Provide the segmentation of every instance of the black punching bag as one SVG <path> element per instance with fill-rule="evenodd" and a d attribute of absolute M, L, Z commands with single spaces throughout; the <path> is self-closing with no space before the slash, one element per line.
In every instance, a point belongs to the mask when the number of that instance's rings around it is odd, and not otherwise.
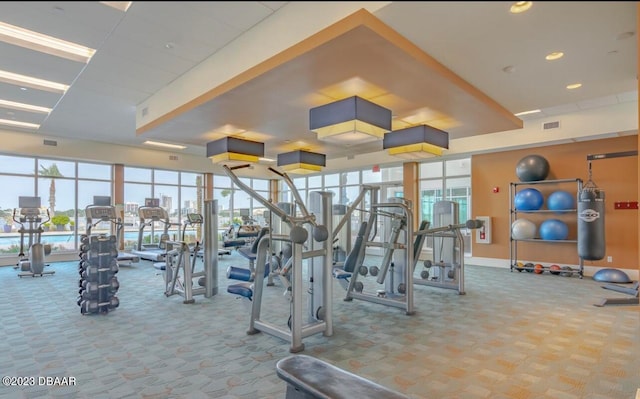
<path fill-rule="evenodd" d="M 605 227 L 604 223 L 605 209 L 605 198 L 604 191 L 594 187 L 585 187 L 578 193 L 577 210 L 578 214 L 577 229 L 578 253 L 579 257 L 585 260 L 599 260 L 605 258 Z"/>

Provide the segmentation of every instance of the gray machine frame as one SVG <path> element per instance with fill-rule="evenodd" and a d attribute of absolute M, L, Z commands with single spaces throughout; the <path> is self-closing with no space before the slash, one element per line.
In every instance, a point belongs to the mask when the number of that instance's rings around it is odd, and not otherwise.
<path fill-rule="evenodd" d="M 165 275 L 165 296 L 180 295 L 184 298 L 183 303 L 188 304 L 195 303 L 194 295 L 204 295 L 207 299 L 218 294 L 218 256 L 213 254 L 217 252 L 218 244 L 218 237 L 217 232 L 218 222 L 217 200 L 204 200 L 203 229 L 203 271 L 196 271 L 195 266 L 197 259 L 198 245 L 192 249 L 186 241 L 176 241 L 166 241 L 173 249 L 167 252 Z M 193 278 L 203 278 L 203 284 L 194 289 Z"/>
<path fill-rule="evenodd" d="M 332 227 L 331 222 L 332 216 L 331 193 L 313 191 L 312 195 L 320 195 L 321 211 L 318 215 L 310 213 L 292 181 L 286 173 L 282 173 L 271 168 L 268 169 L 281 177 L 290 188 L 302 216 L 291 216 L 259 194 L 241 181 L 233 171 L 250 165 L 242 165 L 231 167 L 223 165 L 225 172 L 237 186 L 259 202 L 291 227 L 292 234 L 288 237 L 280 235 L 265 236 L 258 242 L 258 247 L 250 324 L 247 334 L 251 335 L 262 332 L 278 337 L 290 343 L 290 353 L 304 351 L 303 337 L 321 333 L 325 336 L 333 336 L 332 307 L 332 290 L 331 271 L 333 254 L 331 236 Z M 268 248 L 270 240 L 291 241 L 292 251 L 290 267 L 291 278 L 290 295 L 290 316 L 286 328 L 262 319 L 261 312 Z M 303 321 L 304 294 L 303 279 L 303 259 L 321 258 L 322 262 L 312 267 L 309 278 L 310 289 L 306 291 L 309 295 L 307 320 Z M 311 244 L 321 227 L 326 228 L 326 236 L 320 249 L 312 249 L 305 251 L 305 244 Z M 312 225 L 314 232 L 301 242 L 299 235 L 301 227 Z M 315 288 L 316 284 L 321 284 L 320 290 Z M 317 203 L 315 199 L 312 204 Z"/>
<path fill-rule="evenodd" d="M 357 299 L 403 309 L 407 315 L 414 315 L 413 266 L 413 213 L 410 201 L 400 198 L 389 199 L 390 202 L 378 203 L 372 194 L 371 201 L 371 207 L 362 245 L 359 250 L 355 268 L 350 277 L 344 301 Z M 365 253 L 367 247 L 381 247 L 384 251 L 383 259 L 376 280 L 377 284 L 384 284 L 384 290 L 378 289 L 373 293 L 365 292 L 363 283 L 358 281 Z M 377 224 L 377 218 L 382 215 L 391 218 L 393 225 L 388 237 L 383 237 L 378 241 L 373 241 L 374 236 L 371 232 Z"/>
<path fill-rule="evenodd" d="M 464 239 L 461 230 L 467 228 L 467 224 L 459 224 L 459 207 L 457 202 L 442 199 L 434 204 L 433 221 L 428 228 L 415 232 L 416 236 L 432 237 L 433 241 L 432 259 L 424 262 L 425 270 L 420 274 L 427 277 L 420 279 L 414 279 L 415 284 L 455 290 L 461 295 L 465 295 L 464 276 Z M 415 262 L 417 263 L 422 246 L 416 250 Z M 430 273 L 434 269 L 438 273 Z M 423 239 L 422 244 L 427 241 Z"/>

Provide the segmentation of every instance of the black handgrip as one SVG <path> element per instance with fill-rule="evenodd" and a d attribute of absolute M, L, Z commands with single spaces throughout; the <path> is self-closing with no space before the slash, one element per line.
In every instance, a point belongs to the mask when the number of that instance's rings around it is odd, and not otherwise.
<path fill-rule="evenodd" d="M 272 172 L 277 174 L 278 175 L 282 177 L 284 177 L 284 174 L 276 170 L 271 167 L 268 167 L 268 170 L 272 171 Z"/>
<path fill-rule="evenodd" d="M 252 166 L 249 164 L 243 164 L 245 165 L 240 165 L 229 167 L 230 170 L 233 170 L 245 168 Z"/>

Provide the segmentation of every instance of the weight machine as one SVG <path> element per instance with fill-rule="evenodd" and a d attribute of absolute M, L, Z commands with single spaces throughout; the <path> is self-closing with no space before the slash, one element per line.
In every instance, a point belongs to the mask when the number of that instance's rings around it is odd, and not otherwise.
<path fill-rule="evenodd" d="M 419 230 L 415 232 L 416 240 L 416 246 L 413 269 L 415 270 L 421 250 L 427 237 L 432 239 L 433 257 L 423 262 L 424 267 L 420 274 L 421 279 L 414 279 L 415 284 L 456 290 L 461 295 L 465 295 L 464 278 L 464 240 L 461 229 L 474 229 L 482 227 L 483 222 L 479 220 L 470 220 L 463 224 L 459 223 L 458 202 L 444 200 L 434 203 L 434 222 L 426 226 L 421 226 Z"/>
<path fill-rule="evenodd" d="M 464 277 L 464 240 L 461 231 L 463 229 L 472 229 L 481 228 L 484 223 L 480 220 L 469 220 L 463 224 L 452 224 L 445 226 L 430 228 L 423 228 L 415 233 L 418 238 L 421 236 L 430 236 L 443 239 L 446 238 L 450 239 L 453 244 L 452 252 L 459 253 L 459 258 L 453 261 L 445 261 L 446 258 L 442 258 L 434 257 L 434 260 L 425 260 L 424 265 L 424 270 L 420 273 L 421 279 L 414 279 L 414 284 L 456 290 L 460 296 L 465 294 Z M 417 251 L 414 266 L 417 264 L 418 256 L 421 250 L 422 243 Z"/>
<path fill-rule="evenodd" d="M 255 283 L 240 283 L 228 286 L 228 292 L 253 300 L 249 330 L 246 332 L 251 335 L 262 331 L 290 342 L 290 352 L 294 353 L 304 350 L 303 338 L 320 332 L 325 336 L 333 336 L 332 309 L 332 284 L 330 277 L 333 254 L 330 236 L 332 220 L 331 192 L 311 192 L 310 203 L 315 213 L 310 213 L 288 175 L 269 168 L 270 171 L 280 176 L 290 188 L 302 216 L 291 216 L 242 182 L 233 171 L 250 165 L 231 166 L 223 165 L 225 172 L 235 184 L 290 226 L 289 236 L 281 235 L 264 236 L 258 243 L 255 278 Z M 261 309 L 268 249 L 270 239 L 291 243 L 291 259 L 282 267 L 282 274 L 290 273 L 291 279 L 287 295 L 290 302 L 290 314 L 286 328 L 261 319 Z M 309 267 L 308 282 L 307 319 L 303 322 L 303 259 Z"/>
<path fill-rule="evenodd" d="M 184 299 L 183 303 L 188 304 L 195 303 L 194 295 L 204 295 L 207 299 L 218 293 L 218 257 L 212 253 L 217 252 L 218 244 L 217 228 L 218 222 L 217 200 L 204 200 L 204 218 L 199 214 L 188 214 L 183 228 L 182 241 L 173 241 L 167 240 L 166 244 L 173 248 L 166 253 L 165 264 L 165 295 L 169 297 L 175 294 L 181 295 Z M 204 247 L 202 252 L 203 264 L 203 271 L 195 271 L 200 247 L 199 241 L 192 248 L 185 240 L 186 226 L 190 224 L 200 224 L 204 225 L 203 238 Z M 194 288 L 194 278 L 198 278 L 197 283 L 200 287 Z"/>
<path fill-rule="evenodd" d="M 107 196 L 93 196 L 93 204 L 85 207 L 86 227 L 86 235 L 91 236 L 94 227 L 103 222 L 111 224 L 115 227 L 116 245 L 119 246 L 121 241 L 124 228 L 124 222 L 117 215 L 116 208 L 111 205 L 111 197 Z M 134 263 L 139 263 L 140 256 L 125 252 L 119 251 L 116 260 L 120 266 L 126 265 L 130 266 Z"/>
<path fill-rule="evenodd" d="M 13 221 L 19 224 L 20 244 L 19 260 L 16 267 L 20 269 L 19 277 L 31 276 L 32 277 L 48 275 L 52 275 L 56 271 L 44 271 L 45 263 L 43 258 L 51 252 L 51 247 L 41 243 L 41 235 L 44 231 L 42 225 L 46 223 L 50 220 L 49 209 L 46 210 L 46 216 L 42 217 L 40 209 L 41 205 L 40 197 L 33 197 L 19 196 L 19 210 L 14 208 L 12 217 Z M 26 249 L 29 255 L 25 254 L 25 236 L 28 236 Z"/>
<path fill-rule="evenodd" d="M 400 198 L 389 198 L 387 203 L 378 203 L 376 197 L 372 195 L 368 221 L 362 224 L 354 246 L 346 261 L 344 268 L 334 268 L 333 274 L 347 291 L 344 301 L 350 301 L 358 299 L 393 307 L 403 308 L 408 316 L 414 314 L 413 285 L 413 223 L 413 214 L 410 201 Z M 363 265 L 367 246 L 382 248 L 384 253 L 380 267 L 376 266 L 369 268 Z M 361 276 L 365 277 L 368 273 L 377 278 L 376 282 L 380 288 L 370 292 L 365 290 L 364 283 L 358 280 Z M 377 224 L 379 218 L 384 218 L 384 222 L 390 227 L 389 231 L 382 234 L 376 242 L 374 239 L 378 232 L 374 228 Z"/>
<path fill-rule="evenodd" d="M 336 223 L 334 217 L 334 228 L 332 236 L 334 247 L 334 265 L 341 266 L 346 259 L 340 259 L 341 255 L 340 250 L 343 250 L 345 256 L 351 252 L 352 248 L 351 242 L 352 238 L 351 233 L 351 218 L 354 211 L 361 210 L 359 207 L 364 202 L 367 195 L 372 199 L 371 202 L 376 202 L 379 195 L 380 187 L 373 185 L 362 185 L 359 194 L 350 206 L 335 204 L 333 210 L 335 216 L 340 216 Z"/>

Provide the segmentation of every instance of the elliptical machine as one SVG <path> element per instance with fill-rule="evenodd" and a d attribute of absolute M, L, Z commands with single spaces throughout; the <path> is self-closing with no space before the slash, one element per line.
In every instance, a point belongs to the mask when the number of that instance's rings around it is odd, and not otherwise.
<path fill-rule="evenodd" d="M 45 245 L 41 243 L 41 234 L 44 230 L 41 226 L 50 220 L 49 210 L 46 211 L 46 220 L 40 215 L 40 197 L 27 197 L 19 196 L 19 216 L 18 209 L 14 209 L 12 219 L 20 225 L 20 247 L 19 260 L 16 267 L 22 271 L 18 274 L 19 278 L 26 276 L 36 277 L 37 276 L 52 275 L 56 271 L 44 271 L 45 264 L 44 259 L 51 251 L 50 245 Z M 28 237 L 26 248 L 28 255 L 25 254 L 25 236 Z"/>

